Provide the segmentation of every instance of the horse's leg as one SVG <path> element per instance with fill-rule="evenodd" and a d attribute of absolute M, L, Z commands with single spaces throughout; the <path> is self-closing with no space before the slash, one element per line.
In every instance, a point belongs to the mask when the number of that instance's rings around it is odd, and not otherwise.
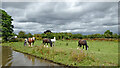
<path fill-rule="evenodd" d="M 86 49 L 87 51 L 87 45 L 85 45 Z"/>
<path fill-rule="evenodd" d="M 47 42 L 47 46 L 48 48 L 48 44 Z"/>
<path fill-rule="evenodd" d="M 55 40 L 54 42 L 54 47 L 55 45 Z"/>
<path fill-rule="evenodd" d="M 24 42 L 24 46 L 26 46 L 26 42 Z"/>
<path fill-rule="evenodd" d="M 55 40 L 54 42 L 54 47 L 55 45 Z"/>
<path fill-rule="evenodd" d="M 53 47 L 54 45 L 54 40 L 53 42 Z"/>
<path fill-rule="evenodd" d="M 45 48 L 45 43 L 43 39 L 43 44 Z"/>
<path fill-rule="evenodd" d="M 47 44 L 48 46 L 48 43 Z"/>
<path fill-rule="evenodd" d="M 87 51 L 89 46 L 87 45 L 86 45 L 86 49 Z"/>
<path fill-rule="evenodd" d="M 34 47 L 32 45 L 32 41 L 31 43 L 31 47 Z"/>
<path fill-rule="evenodd" d="M 45 42 L 43 42 L 44 48 L 45 46 Z"/>
<path fill-rule="evenodd" d="M 30 46 L 30 41 L 29 43 L 29 48 Z"/>
<path fill-rule="evenodd" d="M 45 44 L 44 42 L 44 46 L 45 48 Z"/>
<path fill-rule="evenodd" d="M 33 48 L 34 46 L 34 40 L 33 42 Z"/>
<path fill-rule="evenodd" d="M 49 43 L 52 48 L 52 46 L 51 41 L 50 43 Z"/>
<path fill-rule="evenodd" d="M 83 51 L 84 49 L 84 44 L 83 46 Z"/>
<path fill-rule="evenodd" d="M 31 48 L 31 44 L 30 42 L 30 46 Z"/>

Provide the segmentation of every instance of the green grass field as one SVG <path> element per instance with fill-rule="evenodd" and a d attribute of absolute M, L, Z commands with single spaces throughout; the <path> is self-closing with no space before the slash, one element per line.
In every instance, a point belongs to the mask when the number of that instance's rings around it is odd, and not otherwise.
<path fill-rule="evenodd" d="M 33 47 L 27 47 L 29 46 L 24 47 L 23 44 L 24 44 L 23 42 L 19 42 L 5 43 L 1 44 L 4 46 L 4 45 L 8 45 L 14 49 L 20 51 L 27 53 L 32 54 L 36 56 L 51 60 L 53 60 L 55 62 L 61 63 L 66 65 L 79 66 L 117 66 L 118 64 L 118 42 L 112 41 L 87 41 L 89 48 L 88 50 L 82 50 L 82 48 L 78 49 L 77 50 L 78 46 L 78 41 L 72 40 L 68 40 L 60 41 L 62 40 L 57 40 L 54 47 L 51 48 L 50 46 L 47 48 L 43 47 L 42 41 L 37 41 L 39 40 L 35 41 L 35 46 Z"/>

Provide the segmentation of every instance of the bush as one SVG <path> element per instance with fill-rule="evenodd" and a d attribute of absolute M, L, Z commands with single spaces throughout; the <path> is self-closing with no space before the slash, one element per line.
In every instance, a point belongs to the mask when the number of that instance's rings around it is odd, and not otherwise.
<path fill-rule="evenodd" d="M 22 38 L 18 38 L 18 41 L 23 42 L 25 40 Z"/>
<path fill-rule="evenodd" d="M 72 55 L 72 60 L 79 62 L 85 59 L 86 55 L 82 50 L 78 52 L 74 51 L 70 54 Z"/>
<path fill-rule="evenodd" d="M 8 41 L 10 42 L 18 42 L 18 38 L 14 38 L 10 40 Z"/>

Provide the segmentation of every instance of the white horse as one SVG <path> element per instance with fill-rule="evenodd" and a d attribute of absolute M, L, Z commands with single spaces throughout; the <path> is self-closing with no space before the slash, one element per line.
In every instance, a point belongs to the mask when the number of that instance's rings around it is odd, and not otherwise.
<path fill-rule="evenodd" d="M 55 38 L 50 40 L 54 43 L 54 47 L 55 45 L 56 37 L 53 37 Z"/>

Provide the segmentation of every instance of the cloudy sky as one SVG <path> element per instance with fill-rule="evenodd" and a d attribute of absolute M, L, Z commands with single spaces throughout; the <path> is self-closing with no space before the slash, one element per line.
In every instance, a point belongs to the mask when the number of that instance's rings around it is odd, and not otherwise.
<path fill-rule="evenodd" d="M 90 34 L 100 33 L 102 34 L 107 30 L 109 30 L 113 32 L 114 33 L 118 33 L 118 3 L 116 2 L 2 2 L 2 9 L 4 9 L 8 14 L 12 16 L 13 20 L 14 18 L 13 24 L 15 28 L 14 27 L 14 32 L 17 33 L 22 30 L 23 32 L 24 30 L 27 34 L 29 32 L 33 34 L 38 33 L 42 33 L 46 30 L 50 30 L 53 32 L 69 32 L 73 33 Z"/>

